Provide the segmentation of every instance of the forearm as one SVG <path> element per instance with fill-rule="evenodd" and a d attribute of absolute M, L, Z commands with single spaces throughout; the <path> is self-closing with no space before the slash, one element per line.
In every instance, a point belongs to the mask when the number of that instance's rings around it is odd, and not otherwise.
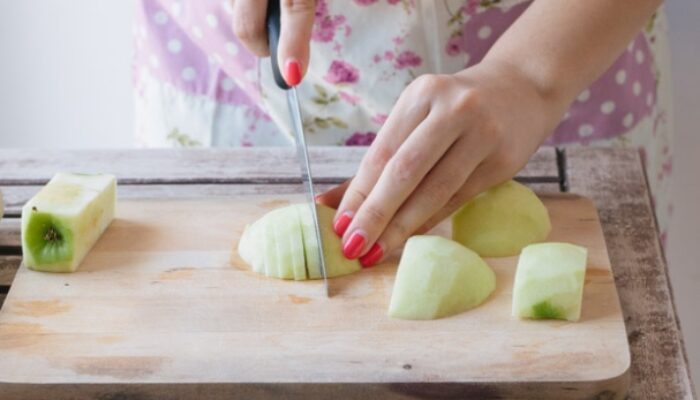
<path fill-rule="evenodd" d="M 663 0 L 535 0 L 523 15 L 503 34 L 484 58 L 484 62 L 497 62 L 516 69 L 534 84 L 543 97 L 565 107 L 609 67 L 649 19 Z"/>

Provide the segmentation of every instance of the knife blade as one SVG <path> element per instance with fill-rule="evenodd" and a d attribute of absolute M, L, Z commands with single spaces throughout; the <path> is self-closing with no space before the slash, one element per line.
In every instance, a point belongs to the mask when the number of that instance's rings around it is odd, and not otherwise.
<path fill-rule="evenodd" d="M 286 91 L 287 103 L 292 124 L 298 160 L 300 164 L 302 184 L 305 188 L 308 203 L 314 224 L 315 238 L 318 248 L 318 263 L 324 282 L 325 295 L 330 298 L 330 293 L 323 250 L 324 248 L 315 201 L 315 194 L 310 162 L 297 91 L 295 87 L 290 87 L 282 76 L 277 59 L 277 53 L 280 31 L 280 4 L 278 0 L 268 0 L 266 22 L 273 74 L 277 86 Z"/>

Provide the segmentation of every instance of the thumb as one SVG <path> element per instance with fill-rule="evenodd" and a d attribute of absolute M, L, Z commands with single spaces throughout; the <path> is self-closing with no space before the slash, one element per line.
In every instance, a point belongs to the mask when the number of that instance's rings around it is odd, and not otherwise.
<path fill-rule="evenodd" d="M 283 68 L 282 73 L 288 85 L 295 86 L 299 84 L 308 67 L 309 59 L 309 47 L 313 26 L 315 14 L 315 0 L 279 0 L 281 3 L 281 29 L 278 50 L 278 59 L 279 65 Z"/>

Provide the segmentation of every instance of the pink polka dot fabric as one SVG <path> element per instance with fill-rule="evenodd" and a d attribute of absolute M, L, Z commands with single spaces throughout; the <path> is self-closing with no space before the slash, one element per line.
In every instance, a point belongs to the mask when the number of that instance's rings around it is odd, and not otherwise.
<path fill-rule="evenodd" d="M 546 144 L 559 145 L 575 143 L 587 144 L 597 140 L 614 138 L 627 132 L 643 118 L 649 116 L 656 101 L 656 81 L 652 64 L 653 58 L 645 34 L 640 33 L 609 69 L 576 99 Z M 491 8 L 475 15 L 465 24 L 459 50 L 465 54 L 469 65 L 475 65 L 481 61 L 490 48 L 512 23 L 526 10 L 530 3 L 522 3 L 507 9 Z M 581 62 L 586 63 L 585 55 L 581 55 Z"/>

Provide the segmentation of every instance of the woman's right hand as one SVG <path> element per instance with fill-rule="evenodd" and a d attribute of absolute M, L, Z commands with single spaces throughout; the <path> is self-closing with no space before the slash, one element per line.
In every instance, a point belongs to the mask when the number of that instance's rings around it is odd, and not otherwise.
<path fill-rule="evenodd" d="M 265 57 L 270 55 L 266 30 L 266 19 L 267 1 L 281 1 L 281 29 L 278 52 L 278 61 L 283 70 L 282 72 L 288 84 L 294 86 L 300 82 L 308 67 L 309 59 L 309 47 L 314 21 L 316 4 L 315 0 L 231 0 L 233 9 L 233 31 L 245 47 L 258 56 Z"/>

